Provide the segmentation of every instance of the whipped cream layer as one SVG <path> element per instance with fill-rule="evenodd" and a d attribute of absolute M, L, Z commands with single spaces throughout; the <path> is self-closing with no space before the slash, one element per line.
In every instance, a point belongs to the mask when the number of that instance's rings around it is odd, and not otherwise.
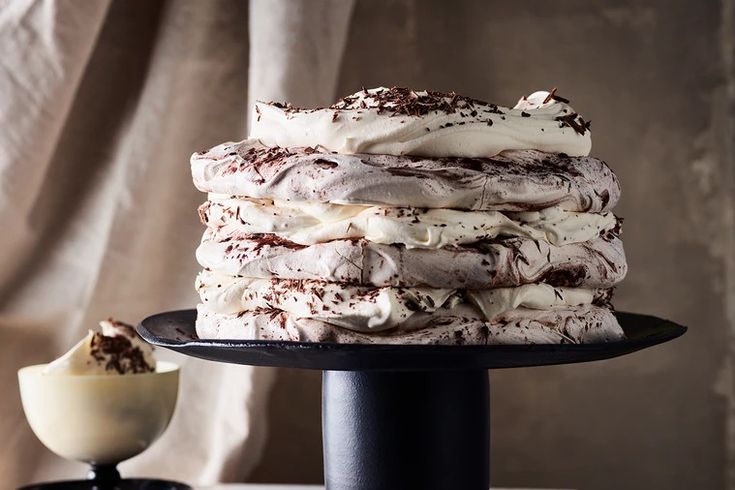
<path fill-rule="evenodd" d="M 543 240 L 556 246 L 587 241 L 617 227 L 617 218 L 611 213 L 583 213 L 567 211 L 557 207 L 531 212 L 468 211 L 448 209 L 427 209 L 348 205 L 308 202 L 275 201 L 260 199 L 252 199 L 210 194 L 209 200 L 200 207 L 202 222 L 214 230 L 220 239 L 237 234 L 270 233 L 299 244 L 308 245 L 336 240 L 364 238 L 370 242 L 384 244 L 401 244 L 409 248 L 425 248 L 436 249 L 448 246 L 474 243 L 499 237 L 524 237 Z"/>
<path fill-rule="evenodd" d="M 434 315 L 418 312 L 409 320 L 418 319 L 409 326 L 403 323 L 402 328 L 383 332 L 379 335 L 348 330 L 323 321 L 306 318 L 298 318 L 284 311 L 270 310 L 237 313 L 229 315 L 212 312 L 206 305 L 199 304 L 195 331 L 199 337 L 205 339 L 243 339 L 376 344 L 422 344 L 461 345 L 595 343 L 618 341 L 624 339 L 624 334 L 614 315 L 609 308 L 587 305 L 539 310 L 520 308 L 510 310 L 489 321 L 478 316 L 476 310 L 459 304 L 457 310 L 443 315 Z"/>
<path fill-rule="evenodd" d="M 588 304 L 598 301 L 605 302 L 609 295 L 608 290 L 554 287 L 547 284 L 529 284 L 518 287 L 460 291 L 446 288 L 397 288 L 389 287 L 377 288 L 329 283 L 317 281 L 275 280 L 233 277 L 204 270 L 197 278 L 197 287 L 202 301 L 212 312 L 224 314 L 272 309 L 285 311 L 298 318 L 316 319 L 351 330 L 370 332 L 378 332 L 396 327 L 406 322 L 417 312 L 432 314 L 438 311 L 445 313 L 451 311 L 459 304 L 469 301 L 477 307 L 485 319 L 489 320 L 506 311 L 521 307 L 533 309 L 541 309 Z"/>
<path fill-rule="evenodd" d="M 237 143 L 226 143 L 191 156 L 191 169 L 194 183 L 200 191 L 249 197 L 299 201 L 314 201 L 341 204 L 363 204 L 393 207 L 414 207 L 517 211 L 536 210 L 557 206 L 573 211 L 599 212 L 612 209 L 619 200 L 620 190 L 618 180 L 605 162 L 591 157 L 575 157 L 532 150 L 505 151 L 491 158 L 425 158 L 409 156 L 375 155 L 343 155 L 312 148 L 268 148 L 253 138 Z"/>
<path fill-rule="evenodd" d="M 80 341 L 65 354 L 47 365 L 44 369 L 44 373 L 49 374 L 82 375 L 115 375 L 145 373 L 155 371 L 156 362 L 153 356 L 153 347 L 140 337 L 132 326 L 112 319 L 100 322 L 101 332 L 95 332 L 89 330 L 87 336 Z"/>
<path fill-rule="evenodd" d="M 471 247 L 455 246 L 432 250 L 371 243 L 366 240 L 339 240 L 307 246 L 263 234 L 237 235 L 223 241 L 217 240 L 215 231 L 207 230 L 196 252 L 197 260 L 202 267 L 221 273 L 236 276 L 271 279 L 323 280 L 329 282 L 380 286 L 484 289 L 515 286 L 536 282 L 545 282 L 557 286 L 599 288 L 612 287 L 625 277 L 627 266 L 621 239 L 615 237 L 594 239 L 590 241 L 557 247 L 540 240 L 521 238 L 475 244 Z"/>
<path fill-rule="evenodd" d="M 523 99 L 512 109 L 454 94 L 382 87 L 358 92 L 327 108 L 311 110 L 297 109 L 287 104 L 256 102 L 249 135 L 269 146 L 287 147 L 318 146 L 344 154 L 369 153 L 373 154 L 468 157 L 491 157 L 503 151 L 532 149 L 575 156 L 588 155 L 592 146 L 589 125 L 561 98 L 547 92 L 537 92 Z"/>

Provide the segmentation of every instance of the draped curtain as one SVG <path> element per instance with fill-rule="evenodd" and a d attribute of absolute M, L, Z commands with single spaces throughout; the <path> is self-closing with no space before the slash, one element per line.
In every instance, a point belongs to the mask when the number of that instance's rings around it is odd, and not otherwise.
<path fill-rule="evenodd" d="M 11 443 L 0 445 L 0 479 L 9 486 L 49 479 L 82 476 L 83 466 L 63 461 L 40 446 L 24 421 L 14 378 L 17 367 L 48 361 L 63 352 L 99 320 L 111 316 L 133 323 L 157 311 L 192 307 L 197 301 L 192 282 L 198 270 L 193 253 L 203 230 L 195 210 L 206 197 L 193 189 L 187 163 L 191 152 L 245 136 L 249 102 L 256 98 L 290 100 L 305 105 L 326 104 L 334 98 L 339 65 L 351 10 L 351 1 L 207 1 L 147 1 L 1 0 L 0 5 L 0 228 L 3 232 L 0 260 L 0 335 L 3 396 L 0 400 L 0 438 Z M 213 363 L 157 351 L 160 357 L 174 360 L 183 366 L 179 405 L 168 432 L 148 452 L 121 466 L 124 474 L 174 478 L 190 482 L 243 481 L 258 460 L 267 430 L 266 404 L 274 371 Z"/>

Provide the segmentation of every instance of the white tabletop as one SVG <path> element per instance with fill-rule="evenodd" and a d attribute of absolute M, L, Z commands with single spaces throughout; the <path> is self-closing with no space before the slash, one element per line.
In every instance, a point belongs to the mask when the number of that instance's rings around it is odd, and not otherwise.
<path fill-rule="evenodd" d="M 325 487 L 318 485 L 281 485 L 277 484 L 273 485 L 269 484 L 226 484 L 207 487 L 199 487 L 195 490 L 323 490 Z M 511 489 L 507 488 L 494 488 L 490 490 L 563 490 L 561 489 L 527 489 L 515 488 Z"/>

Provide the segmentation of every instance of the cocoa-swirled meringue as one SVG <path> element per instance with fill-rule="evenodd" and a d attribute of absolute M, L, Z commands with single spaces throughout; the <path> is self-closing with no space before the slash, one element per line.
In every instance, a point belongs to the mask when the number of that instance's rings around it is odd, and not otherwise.
<path fill-rule="evenodd" d="M 214 313 L 204 305 L 199 305 L 196 326 L 197 335 L 202 338 L 274 340 L 309 342 L 321 342 L 383 344 L 493 345 L 502 344 L 518 344 L 601 343 L 622 340 L 624 335 L 610 308 L 591 305 L 535 310 L 524 308 L 510 310 L 490 321 L 477 317 L 472 310 L 459 305 L 454 311 L 440 316 L 433 316 L 422 313 L 412 316 L 412 322 L 403 329 L 394 329 L 380 334 L 357 332 L 343 328 L 322 320 L 300 318 L 279 309 L 246 311 L 231 315 Z"/>
<path fill-rule="evenodd" d="M 517 211 L 538 210 L 558 205 L 570 211 L 597 212 L 611 210 L 620 198 L 620 188 L 617 179 L 605 162 L 591 157 L 576 157 L 533 150 L 503 151 L 491 158 L 431 158 L 404 156 L 359 154 L 351 155 L 338 154 L 310 147 L 271 148 L 252 138 L 236 143 L 225 143 L 191 156 L 191 167 L 194 183 L 200 191 L 257 198 L 406 207 Z"/>
<path fill-rule="evenodd" d="M 195 252 L 199 263 L 204 268 L 234 276 L 274 279 L 323 280 L 336 283 L 357 284 L 377 286 L 486 289 L 490 288 L 516 286 L 537 282 L 547 282 L 558 286 L 600 288 L 611 288 L 625 277 L 627 266 L 621 240 L 616 237 L 600 237 L 590 241 L 557 247 L 543 241 L 521 238 L 476 243 L 471 246 L 446 247 L 437 249 L 412 249 L 397 245 L 376 244 L 367 240 L 338 240 L 307 246 L 294 243 L 269 234 L 236 235 L 224 241 L 217 240 L 210 229 Z"/>

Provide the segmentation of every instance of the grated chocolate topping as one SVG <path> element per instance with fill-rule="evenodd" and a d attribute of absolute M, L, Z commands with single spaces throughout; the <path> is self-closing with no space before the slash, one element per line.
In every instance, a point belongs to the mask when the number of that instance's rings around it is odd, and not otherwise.
<path fill-rule="evenodd" d="M 571 113 L 563 116 L 559 116 L 554 119 L 560 122 L 559 127 L 570 127 L 576 132 L 581 135 L 583 135 L 590 130 L 591 121 L 585 121 L 579 114 L 575 113 Z"/>
<path fill-rule="evenodd" d="M 99 363 L 104 363 L 106 371 L 114 370 L 120 374 L 132 373 L 136 374 L 140 373 L 153 372 L 154 368 L 147 363 L 143 353 L 139 347 L 133 346 L 130 339 L 138 335 L 131 325 L 111 319 L 107 320 L 112 323 L 118 328 L 124 330 L 124 335 L 106 336 L 99 332 L 96 332 L 91 339 L 91 349 L 90 353 L 95 360 Z"/>
<path fill-rule="evenodd" d="M 392 115 L 420 116 L 435 111 L 451 114 L 464 111 L 468 117 L 476 117 L 479 109 L 492 113 L 503 114 L 496 105 L 481 100 L 459 95 L 454 92 L 422 91 L 415 91 L 405 87 L 393 87 L 386 89 L 379 89 L 369 92 L 365 90 L 360 94 L 345 97 L 332 105 L 329 109 L 342 110 L 367 109 L 377 109 L 378 113 L 386 112 Z"/>
<path fill-rule="evenodd" d="M 344 97 L 327 108 L 334 110 L 333 121 L 339 119 L 339 111 L 346 110 L 358 110 L 377 109 L 378 113 L 387 113 L 391 115 L 420 116 L 436 111 L 451 114 L 459 112 L 466 117 L 476 117 L 481 113 L 505 114 L 496 105 L 477 99 L 459 95 L 454 92 L 443 92 L 426 90 L 417 91 L 404 87 L 379 88 L 369 91 L 363 88 L 361 93 Z M 312 109 L 298 108 L 288 103 L 270 101 L 268 104 L 281 109 L 286 113 L 309 112 L 324 109 L 320 107 Z"/>

